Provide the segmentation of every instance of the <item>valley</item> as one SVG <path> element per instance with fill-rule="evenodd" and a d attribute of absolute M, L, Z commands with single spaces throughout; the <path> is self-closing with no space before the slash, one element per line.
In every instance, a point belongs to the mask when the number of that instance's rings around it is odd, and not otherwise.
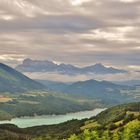
<path fill-rule="evenodd" d="M 80 120 L 87 118 L 89 118 L 93 116 L 95 116 L 101 112 L 105 110 L 105 109 L 98 108 L 93 110 L 87 111 L 82 111 L 73 113 L 69 113 L 62 115 L 46 115 L 38 116 L 36 115 L 31 117 L 27 116 L 16 118 L 14 118 L 8 121 L 9 120 L 0 121 L 0 124 L 13 124 L 19 127 L 20 128 L 24 128 L 36 126 L 47 125 L 59 124 L 67 121 L 75 119 Z"/>
<path fill-rule="evenodd" d="M 74 96 L 69 95 L 61 93 L 56 93 L 44 91 L 35 91 L 33 92 L 23 93 L 22 95 L 20 92 L 20 95 L 15 94 L 13 95 L 8 95 L 12 100 L 5 102 L 0 102 L 0 110 L 6 113 L 5 114 L 9 113 L 8 114 L 9 118 L 6 116 L 0 114 L 1 121 L 2 120 L 6 119 L 4 118 L 11 119 L 17 117 L 27 116 L 42 115 L 51 115 L 55 114 L 56 115 L 65 114 L 71 112 L 75 112 L 87 110 L 91 110 L 97 108 L 104 108 L 106 105 L 100 99 L 96 99 L 92 98 L 91 99 L 82 97 Z"/>
<path fill-rule="evenodd" d="M 23 129 L 11 124 L 1 124 L 0 127 L 0 137 L 1 139 L 5 139 L 16 140 L 14 139 L 21 140 L 60 140 L 64 139 L 69 140 L 75 140 L 79 139 L 80 140 L 90 139 L 99 140 L 97 139 L 104 140 L 109 140 L 113 139 L 118 140 L 127 140 L 132 137 L 132 140 L 139 140 L 140 128 L 140 102 L 135 102 L 137 103 L 132 103 L 124 104 L 112 107 L 100 113 L 96 116 L 94 116 L 88 119 L 78 120 L 73 120 L 65 122 L 60 124 L 54 125 L 45 125 L 26 128 Z"/>
<path fill-rule="evenodd" d="M 32 116 L 39 115 L 37 116 L 46 115 L 59 115 L 76 112 L 88 110 L 92 110 L 98 108 L 107 108 L 113 105 L 116 105 L 121 103 L 128 102 L 139 101 L 140 97 L 139 94 L 140 88 L 133 86 L 134 87 L 114 84 L 110 82 L 104 81 L 89 80 L 85 81 L 81 81 L 74 83 L 69 84 L 61 83 L 57 82 L 57 83 L 48 81 L 47 84 L 41 81 L 36 81 L 29 78 L 25 76 L 21 73 L 17 71 L 10 67 L 3 64 L 0 64 L 1 73 L 0 78 L 2 79 L 0 82 L 5 84 L 5 86 L 0 86 L 1 93 L 0 100 L 0 120 L 10 120 L 13 118 L 28 116 Z M 7 78 L 10 75 L 11 79 Z"/>
<path fill-rule="evenodd" d="M 70 83 L 57 82 L 51 81 L 33 80 L 12 68 L 4 64 L 0 64 L 0 132 L 0 140 L 87 140 L 85 139 L 92 140 L 90 139 L 99 140 L 124 140 L 133 136 L 132 140 L 139 140 L 140 113 L 140 86 L 132 86 L 115 84 L 107 81 L 98 81 L 93 79 L 89 80 Z"/>
<path fill-rule="evenodd" d="M 140 0 L 0 0 L 0 140 L 140 140 Z"/>

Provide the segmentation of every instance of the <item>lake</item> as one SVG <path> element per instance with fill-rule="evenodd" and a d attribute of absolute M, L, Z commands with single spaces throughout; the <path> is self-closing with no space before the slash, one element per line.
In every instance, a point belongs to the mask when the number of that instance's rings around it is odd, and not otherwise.
<path fill-rule="evenodd" d="M 9 121 L 0 121 L 0 124 L 11 123 L 9 124 L 14 124 L 21 128 L 32 127 L 32 126 L 47 125 L 58 124 L 69 120 L 76 119 L 80 120 L 85 118 L 89 118 L 93 116 L 95 116 L 104 110 L 106 109 L 93 109 L 95 110 L 87 111 L 83 111 L 74 113 L 70 113 L 63 115 L 46 115 L 38 116 L 30 117 L 26 117 L 14 118 Z"/>

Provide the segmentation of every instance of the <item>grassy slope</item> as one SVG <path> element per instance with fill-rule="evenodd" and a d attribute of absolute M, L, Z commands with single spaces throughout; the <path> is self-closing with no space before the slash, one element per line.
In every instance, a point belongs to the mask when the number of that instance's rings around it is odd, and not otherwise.
<path fill-rule="evenodd" d="M 61 140 L 64 138 L 70 137 L 69 140 L 85 140 L 87 137 L 87 135 L 91 137 L 96 133 L 97 136 L 101 136 L 106 134 L 107 137 L 108 135 L 108 139 L 111 137 L 119 137 L 118 133 L 125 137 L 129 138 L 128 137 L 130 133 L 135 134 L 137 138 L 138 137 L 140 133 L 139 129 L 140 120 L 139 122 L 140 101 L 139 103 L 135 103 L 125 104 L 113 107 L 104 111 L 95 117 L 92 118 L 79 121 L 77 120 L 68 121 L 68 122 L 57 125 L 45 126 L 40 126 L 24 129 L 20 129 L 13 125 L 0 125 L 0 137 L 5 134 L 5 136 L 9 137 L 13 140 L 16 138 L 21 140 L 21 137 L 25 139 L 28 137 L 29 139 L 42 140 Z M 136 128 L 137 132 L 133 132 Z M 115 117 L 114 113 L 118 115 Z M 106 121 L 105 123 L 104 121 L 104 117 Z M 101 137 L 99 140 L 103 140 Z M 117 138 L 113 140 L 119 140 Z M 9 133 L 6 134 L 5 131 Z M 70 135 L 72 134 L 77 134 L 75 135 Z"/>
<path fill-rule="evenodd" d="M 41 90 L 39 89 L 43 89 L 46 87 L 41 84 L 33 80 L 32 80 L 19 72 L 8 66 L 1 63 L 0 64 L 0 92 L 22 92 L 30 90 L 38 89 Z"/>
<path fill-rule="evenodd" d="M 80 97 L 73 96 L 69 95 L 66 94 L 43 91 L 37 92 L 31 92 L 25 93 L 18 95 L 11 96 L 11 98 L 14 100 L 6 102 L 1 102 L 0 105 L 0 109 L 8 113 L 2 114 L 0 112 L 0 119 L 10 119 L 12 115 L 14 117 L 27 116 L 33 116 L 34 114 L 41 115 L 60 114 L 64 114 L 68 112 L 74 112 L 86 110 L 90 110 L 96 108 L 103 108 L 105 105 L 101 100 L 91 99 Z M 10 117 L 9 115 L 10 113 Z"/>
<path fill-rule="evenodd" d="M 69 138 L 66 140 L 82 140 L 86 139 L 103 140 L 139 140 L 140 138 L 140 102 L 136 102 L 138 103 L 133 103 L 120 105 L 110 108 L 105 111 L 102 112 L 98 115 L 86 121 L 84 125 L 81 127 L 82 133 L 81 133 L 77 135 L 74 134 Z"/>
<path fill-rule="evenodd" d="M 88 80 L 86 81 L 82 81 L 76 82 L 72 84 L 66 84 L 57 82 L 47 81 L 38 81 L 40 82 L 47 86 L 48 88 L 53 90 L 55 91 L 59 91 L 73 95 L 82 96 L 80 95 L 87 97 L 92 97 L 97 98 L 104 99 L 104 101 L 111 102 L 111 101 L 115 103 L 120 103 L 126 101 L 131 102 L 135 101 L 139 101 L 140 97 L 139 95 L 139 91 L 140 91 L 138 87 L 125 86 L 114 84 L 110 82 L 104 81 Z"/>
<path fill-rule="evenodd" d="M 5 112 L 4 114 L 0 113 L 0 120 L 7 119 L 11 119 L 11 117 L 29 116 L 33 116 L 35 114 L 41 115 L 54 114 L 64 114 L 68 112 L 73 112 L 85 110 L 90 110 L 96 108 L 105 108 L 113 105 L 116 104 L 115 102 L 111 101 L 112 102 L 99 99 L 89 97 L 85 97 L 76 95 L 66 94 L 49 91 L 29 91 L 31 92 L 19 93 L 21 94 L 17 93 L 12 94 L 8 93 L 4 93 L 4 96 L 12 99 L 12 101 L 2 102 L 0 102 L 0 110 L 4 111 Z M 134 94 L 135 94 L 137 99 L 139 99 L 138 96 L 140 90 L 138 89 L 137 89 Z M 130 91 L 129 93 L 126 94 L 130 94 Z"/>

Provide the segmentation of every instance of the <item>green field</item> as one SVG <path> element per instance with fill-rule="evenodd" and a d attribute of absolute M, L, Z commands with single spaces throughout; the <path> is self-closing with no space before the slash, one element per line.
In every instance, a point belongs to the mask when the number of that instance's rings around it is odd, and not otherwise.
<path fill-rule="evenodd" d="M 4 96 L 11 100 L 3 102 L 0 102 L 0 111 L 5 113 L 0 113 L 0 120 L 6 119 L 10 119 L 15 117 L 28 116 L 34 116 L 34 114 L 39 115 L 48 115 L 57 114 L 55 115 L 61 114 L 65 114 L 69 112 L 74 112 L 87 110 L 91 110 L 95 108 L 103 108 L 107 106 L 102 100 L 93 98 L 88 98 L 77 96 L 70 95 L 62 93 L 57 93 L 49 91 L 31 91 L 33 92 L 28 92 L 20 94 L 10 94 L 6 93 Z"/>

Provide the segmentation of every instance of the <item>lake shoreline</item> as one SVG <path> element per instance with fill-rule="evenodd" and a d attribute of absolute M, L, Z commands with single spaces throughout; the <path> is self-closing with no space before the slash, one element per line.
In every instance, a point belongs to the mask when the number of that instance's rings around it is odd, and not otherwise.
<path fill-rule="evenodd" d="M 11 116 L 10 118 L 6 119 L 0 119 L 0 121 L 11 121 L 12 119 L 21 118 L 29 118 L 33 117 L 46 116 L 52 116 L 63 115 L 67 115 L 68 114 L 81 112 L 86 111 L 92 111 L 98 108 L 95 108 L 91 109 L 85 109 L 87 110 L 83 109 L 77 111 L 73 111 L 64 113 L 59 113 L 45 114 L 39 114 L 39 115 L 35 113 L 31 115 L 25 116 L 27 115 L 23 116 L 25 115 L 19 116 Z M 106 107 L 106 109 L 107 109 L 107 108 Z"/>
<path fill-rule="evenodd" d="M 95 116 L 106 109 L 107 108 L 98 108 L 91 110 L 81 111 L 73 113 L 69 113 L 58 115 L 39 115 L 33 116 L 29 117 L 31 116 L 26 116 L 17 118 L 13 118 L 10 120 L 8 120 L 0 121 L 0 124 L 12 124 L 16 125 L 21 128 L 25 128 L 30 127 L 44 125 L 50 125 L 62 123 L 73 119 L 77 119 L 79 120 L 92 117 L 93 116 Z"/>

